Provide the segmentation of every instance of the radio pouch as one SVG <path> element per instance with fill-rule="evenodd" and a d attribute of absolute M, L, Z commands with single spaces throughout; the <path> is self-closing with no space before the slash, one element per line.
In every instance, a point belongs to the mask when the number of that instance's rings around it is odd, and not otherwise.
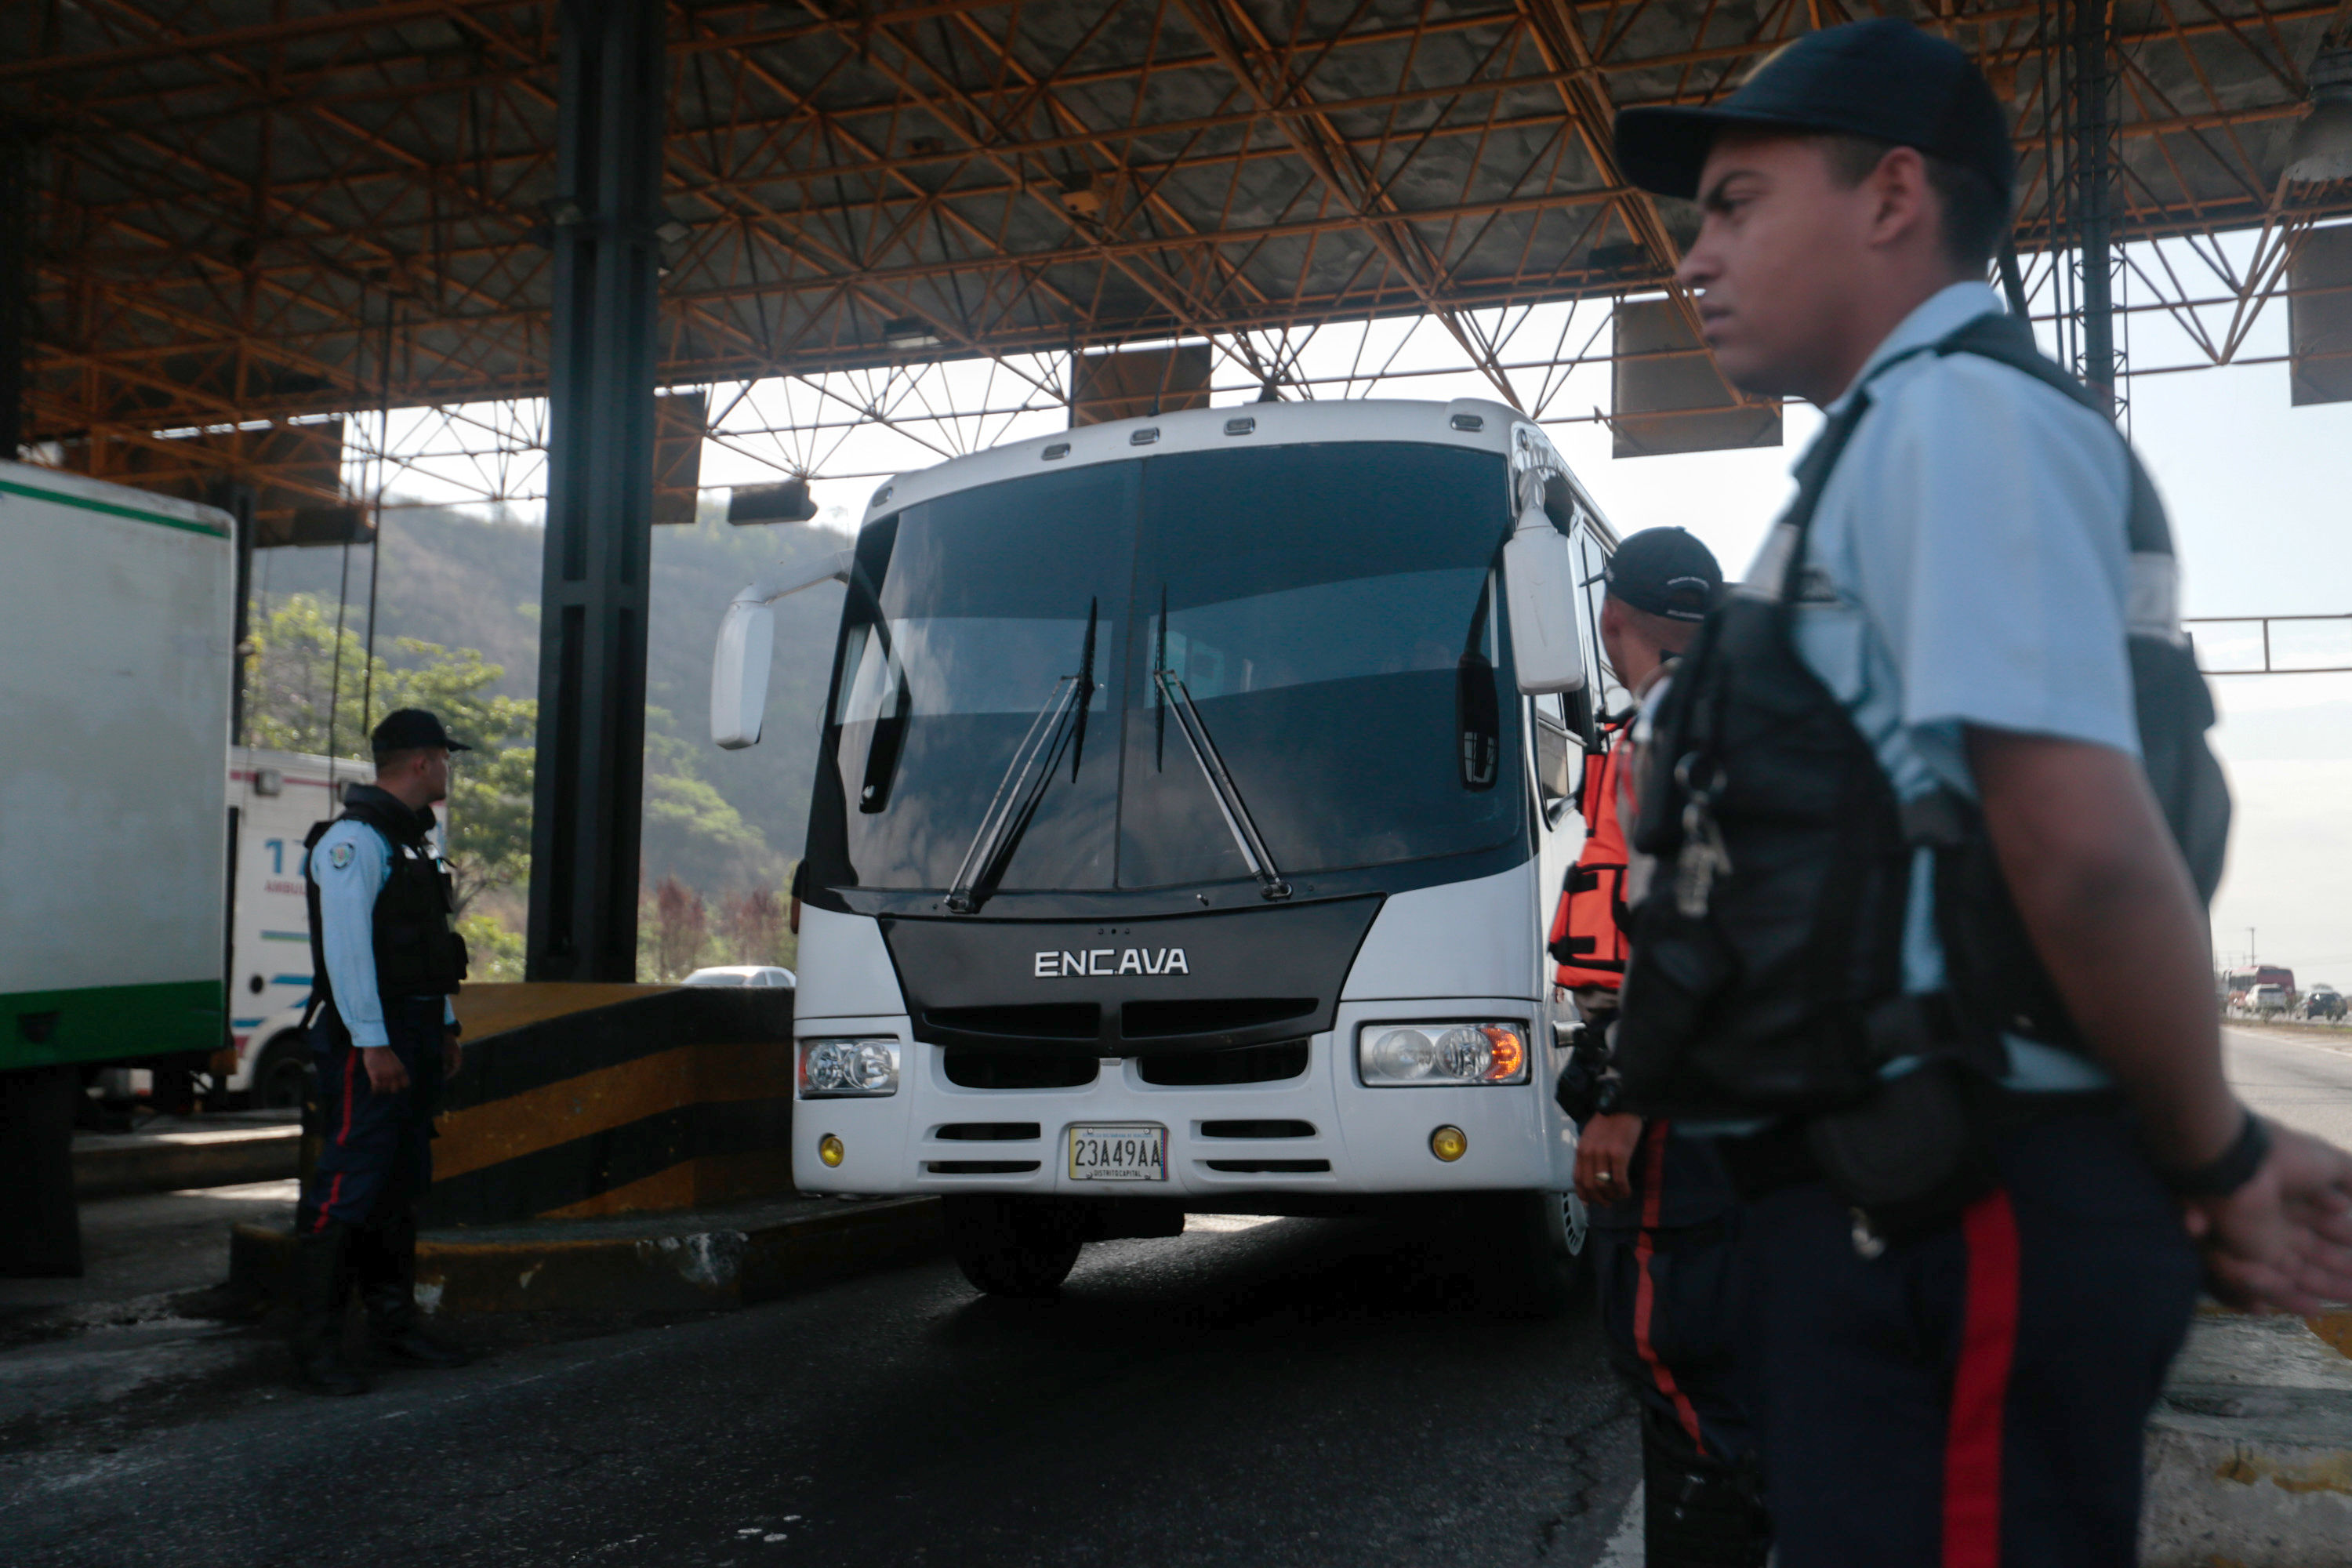
<path fill-rule="evenodd" d="M 1981 1100 L 1988 1088 L 1968 1067 L 1951 1058 L 1935 1058 L 1883 1084 L 1880 1090 L 1855 1107 L 1812 1116 L 1804 1127 L 1808 1151 L 1831 1190 L 1881 1237 L 1897 1239 L 1935 1227 L 1992 1188 L 1997 1179 Z"/>

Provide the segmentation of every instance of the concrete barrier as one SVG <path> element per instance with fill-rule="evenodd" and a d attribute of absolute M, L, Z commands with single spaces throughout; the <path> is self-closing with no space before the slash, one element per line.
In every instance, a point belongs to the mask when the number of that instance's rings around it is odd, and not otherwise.
<path fill-rule="evenodd" d="M 435 1184 L 420 1215 L 425 1228 L 693 1208 L 791 1193 L 792 991 L 780 989 L 605 984 L 490 984 L 466 987 L 456 1003 L 466 1038 L 463 1067 L 446 1089 L 435 1149 Z"/>
<path fill-rule="evenodd" d="M 2309 1321 L 2287 1317 L 2251 1318 L 2216 1312 L 2199 1315 L 2148 1426 L 2146 1452 L 2147 1491 L 2141 1547 L 2146 1568 L 2340 1568 L 2352 1563 L 2352 1363 L 2336 1347 L 2352 1342 L 2352 1313 L 2333 1313 Z"/>

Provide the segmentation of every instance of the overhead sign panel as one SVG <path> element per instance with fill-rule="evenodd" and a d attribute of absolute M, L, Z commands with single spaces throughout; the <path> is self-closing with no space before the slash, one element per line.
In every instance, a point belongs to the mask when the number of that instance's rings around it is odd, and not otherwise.
<path fill-rule="evenodd" d="M 1211 345 L 1202 342 L 1122 352 L 1084 352 L 1076 356 L 1070 425 L 1076 426 L 1210 406 Z"/>
<path fill-rule="evenodd" d="M 699 461 L 708 422 L 708 394 L 700 390 L 657 395 L 655 400 L 656 426 L 653 464 L 654 486 L 652 521 L 656 524 L 689 524 L 696 521 L 699 484 Z"/>
<path fill-rule="evenodd" d="M 1780 446 L 1782 439 L 1782 412 L 1777 401 L 1764 405 L 1744 405 L 1720 375 L 1676 303 L 1671 298 L 1618 301 L 1613 313 L 1613 457 L 1622 458 Z"/>
<path fill-rule="evenodd" d="M 2352 401 L 2352 224 L 2314 228 L 2304 237 L 2289 267 L 2290 370 L 2292 404 L 2300 405 Z"/>

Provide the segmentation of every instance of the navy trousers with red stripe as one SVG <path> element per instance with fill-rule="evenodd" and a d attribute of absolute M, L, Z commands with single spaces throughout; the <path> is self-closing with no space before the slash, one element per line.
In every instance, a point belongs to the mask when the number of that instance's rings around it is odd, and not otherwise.
<path fill-rule="evenodd" d="M 1760 1389 L 1763 1451 L 1780 1568 L 2074 1568 L 2136 1563 L 2144 1424 L 2186 1330 L 2200 1275 L 2177 1209 L 2119 1114 L 2085 1112 L 2058 1117 L 2003 1138 L 1997 1152 L 2003 1185 L 1946 1227 L 1861 1256 L 1849 1210 L 1816 1183 L 1781 1189 L 1751 1203 L 1745 1235 L 1753 1289 L 1748 1342 Z"/>
<path fill-rule="evenodd" d="M 321 1229 L 329 1223 L 386 1226 L 398 1222 L 421 1199 L 430 1184 L 432 1122 L 442 1083 L 443 1002 L 437 997 L 387 1004 L 385 1023 L 390 1044 L 409 1074 L 409 1088 L 390 1095 L 376 1092 L 370 1081 L 359 1050 L 331 1009 L 323 1012 L 310 1032 L 317 1079 L 322 1145 L 297 1218 L 299 1229 Z"/>
<path fill-rule="evenodd" d="M 1700 1459 L 1734 1470 L 1751 1463 L 1756 1441 L 1738 1354 L 1740 1341 L 1739 1237 L 1741 1205 L 1709 1146 L 1654 1121 L 1645 1127 L 1632 1163 L 1629 1201 L 1594 1208 L 1590 1239 L 1602 1325 L 1622 1377 L 1643 1404 L 1654 1430 L 1675 1431 Z"/>

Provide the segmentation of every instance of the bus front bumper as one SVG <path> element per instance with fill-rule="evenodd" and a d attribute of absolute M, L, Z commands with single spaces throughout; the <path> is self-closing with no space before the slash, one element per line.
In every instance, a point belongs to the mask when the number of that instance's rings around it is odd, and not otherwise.
<path fill-rule="evenodd" d="M 1572 1173 L 1575 1132 L 1550 1100 L 1559 1056 L 1529 1003 L 1481 1000 L 1343 1005 L 1333 1031 L 1310 1037 L 1305 1073 L 1274 1082 L 1179 1087 L 1149 1083 L 1136 1058 L 1102 1058 L 1093 1083 L 1065 1089 L 973 1089 L 948 1080 L 940 1048 L 914 1041 L 902 1018 L 803 1020 L 801 1037 L 895 1038 L 902 1061 L 898 1092 L 884 1097 L 797 1100 L 792 1135 L 794 1183 L 804 1193 L 872 1195 L 978 1192 L 1066 1197 L 1173 1199 L 1196 1211 L 1229 1211 L 1248 1194 L 1289 1193 L 1303 1198 L 1500 1190 L 1566 1190 Z M 1410 1012 L 1420 1016 L 1528 1018 L 1534 1044 L 1528 1080 L 1520 1084 L 1373 1088 L 1360 1082 L 1352 1050 L 1358 1025 Z M 1165 1177 L 1104 1181 L 1073 1169 L 1073 1129 L 1164 1129 Z"/>

